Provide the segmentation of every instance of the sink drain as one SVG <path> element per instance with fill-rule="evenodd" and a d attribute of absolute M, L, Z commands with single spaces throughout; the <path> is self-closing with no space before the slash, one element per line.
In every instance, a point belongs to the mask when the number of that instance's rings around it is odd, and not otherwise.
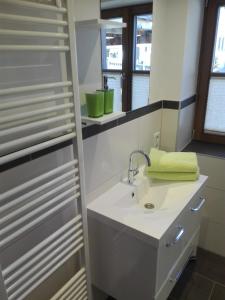
<path fill-rule="evenodd" d="M 145 203 L 144 206 L 146 209 L 154 209 L 155 207 L 155 205 L 151 203 Z"/>

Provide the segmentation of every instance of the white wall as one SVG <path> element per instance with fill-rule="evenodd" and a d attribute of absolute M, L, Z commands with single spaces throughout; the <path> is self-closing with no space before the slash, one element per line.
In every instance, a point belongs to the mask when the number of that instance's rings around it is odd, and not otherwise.
<path fill-rule="evenodd" d="M 102 87 L 101 57 L 101 48 L 100 31 L 98 27 L 96 26 L 83 27 L 77 24 L 76 27 L 77 54 L 78 58 L 78 65 L 79 85 L 82 105 L 85 103 L 85 99 L 84 92 L 92 92 Z M 80 21 L 86 20 L 95 19 L 100 17 L 100 0 L 74 0 L 74 4 L 75 20 Z"/>
<path fill-rule="evenodd" d="M 186 31 L 184 48 L 183 65 L 182 83 L 181 88 L 181 92 L 180 99 L 185 99 L 190 97 L 196 93 L 197 80 L 198 70 L 198 66 L 200 49 L 201 39 L 202 25 L 203 21 L 204 3 L 206 1 L 200 0 L 188 0 L 187 14 L 186 23 Z"/>
<path fill-rule="evenodd" d="M 197 74 L 201 32 L 203 8 L 204 0 L 186 0 L 181 1 L 177 0 L 158 0 L 153 2 L 153 25 L 152 48 L 152 71 L 150 80 L 151 84 L 150 98 L 152 102 L 160 100 L 171 100 L 180 101 L 189 97 L 196 93 L 196 82 Z"/>
<path fill-rule="evenodd" d="M 100 0 L 74 0 L 74 5 L 75 17 L 77 21 L 93 19 L 100 16 Z"/>
<path fill-rule="evenodd" d="M 199 53 L 201 37 L 202 19 L 204 4 L 203 0 L 195 1 L 197 0 L 173 0 L 169 1 L 165 0 L 158 0 L 153 2 L 153 27 L 152 50 L 152 69 L 150 81 L 151 90 L 150 91 L 150 97 L 151 103 L 160 100 L 183 101 L 196 93 Z M 194 104 L 186 109 L 179 110 L 163 109 L 162 118 L 161 147 L 168 151 L 182 150 L 190 141 L 192 137 L 192 133 L 194 109 Z"/>
<path fill-rule="evenodd" d="M 171 100 L 180 101 L 181 97 L 182 76 L 183 70 L 183 60 L 185 44 L 186 22 L 188 4 L 188 0 L 183 1 L 173 0 L 168 1 L 166 0 L 153 1 L 153 24 L 152 47 L 152 57 L 151 59 L 152 63 L 150 84 L 151 88 L 150 94 L 150 98 L 152 102 L 160 100 Z"/>

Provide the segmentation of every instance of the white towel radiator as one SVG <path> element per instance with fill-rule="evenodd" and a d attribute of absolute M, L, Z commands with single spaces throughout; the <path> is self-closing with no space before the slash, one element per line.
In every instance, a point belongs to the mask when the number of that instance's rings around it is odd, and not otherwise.
<path fill-rule="evenodd" d="M 84 186 L 84 174 L 80 108 L 77 67 L 75 29 L 72 0 L 47 0 L 39 1 L 17 0 L 0 0 L 0 56 L 1 60 L 0 111 L 0 166 L 6 165 L 14 161 L 68 140 L 73 139 L 74 158 L 70 161 L 11 188 L 0 195 L 0 253 L 9 247 L 14 247 L 17 241 L 42 224 L 70 203 L 74 203 L 76 208 L 73 218 L 64 223 L 61 227 L 37 244 L 33 246 L 14 261 L 7 265 L 0 261 L 0 300 L 20 300 L 24 299 L 59 268 L 73 256 L 78 254 L 79 260 L 79 267 L 72 277 L 50 300 L 91 299 L 86 212 Z M 37 78 L 28 79 L 31 66 L 20 67 L 24 75 L 28 69 L 27 77 L 23 80 L 18 72 L 18 66 L 15 72 L 10 71 L 11 63 L 7 55 L 15 55 L 15 62 L 20 57 L 26 61 L 26 56 L 37 58 L 44 62 L 32 66 L 35 75 L 36 69 L 41 75 Z M 4 78 L 4 72 L 11 72 L 13 79 L 9 83 L 8 78 Z M 50 71 L 55 60 L 59 61 L 56 72 Z M 51 64 L 45 63 L 46 56 Z"/>

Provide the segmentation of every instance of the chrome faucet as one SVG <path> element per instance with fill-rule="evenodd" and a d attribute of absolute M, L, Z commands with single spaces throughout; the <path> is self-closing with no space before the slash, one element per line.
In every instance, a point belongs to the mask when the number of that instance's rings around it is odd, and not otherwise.
<path fill-rule="evenodd" d="M 132 184 L 134 180 L 134 176 L 138 174 L 139 172 L 138 168 L 134 168 L 133 165 L 133 156 L 136 154 L 140 154 L 144 156 L 147 162 L 147 165 L 150 166 L 151 166 L 151 162 L 149 157 L 144 151 L 140 150 L 137 150 L 133 151 L 130 155 L 129 160 L 128 177 L 128 181 L 131 185 Z"/>

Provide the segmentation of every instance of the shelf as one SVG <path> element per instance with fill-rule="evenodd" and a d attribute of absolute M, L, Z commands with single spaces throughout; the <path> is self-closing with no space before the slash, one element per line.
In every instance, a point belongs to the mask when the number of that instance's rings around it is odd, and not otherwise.
<path fill-rule="evenodd" d="M 109 122 L 122 117 L 126 115 L 126 113 L 124 112 L 113 112 L 113 113 L 105 115 L 101 116 L 103 117 L 96 118 L 92 118 L 87 116 L 83 116 L 81 117 L 82 121 L 88 125 L 93 124 L 102 125 Z"/>
<path fill-rule="evenodd" d="M 122 23 L 114 21 L 104 20 L 106 19 L 101 19 L 97 18 L 97 19 L 84 20 L 80 21 L 75 21 L 76 26 L 79 27 L 85 27 L 92 28 L 94 27 L 102 29 L 111 29 L 122 28 L 126 28 L 127 26 L 127 24 L 126 23 Z"/>

